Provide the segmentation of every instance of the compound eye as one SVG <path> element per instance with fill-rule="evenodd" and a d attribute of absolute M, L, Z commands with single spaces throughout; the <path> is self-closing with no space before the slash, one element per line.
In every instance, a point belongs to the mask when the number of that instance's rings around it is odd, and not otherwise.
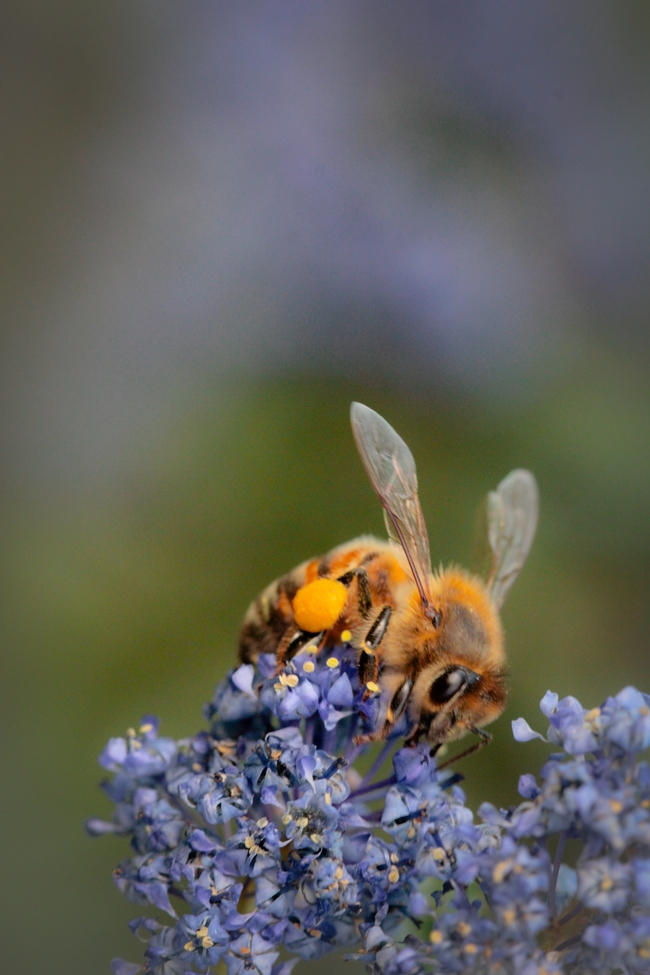
<path fill-rule="evenodd" d="M 449 701 L 467 682 L 467 674 L 463 669 L 455 668 L 441 675 L 432 683 L 429 694 L 432 703 L 441 705 Z"/>

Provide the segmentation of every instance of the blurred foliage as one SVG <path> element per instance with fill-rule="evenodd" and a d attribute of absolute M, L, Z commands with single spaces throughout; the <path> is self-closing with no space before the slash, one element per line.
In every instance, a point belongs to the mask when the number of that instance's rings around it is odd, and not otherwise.
<path fill-rule="evenodd" d="M 357 398 L 383 413 L 411 446 L 416 460 L 434 560 L 467 562 L 476 505 L 487 491 L 514 466 L 529 466 L 539 478 L 542 501 L 539 534 L 529 561 L 503 612 L 509 647 L 511 696 L 507 714 L 494 726 L 495 744 L 463 765 L 469 800 L 513 801 L 519 772 L 537 769 L 544 745 L 514 746 L 508 721 L 522 714 L 539 727 L 536 703 L 547 688 L 594 703 L 630 682 L 647 689 L 650 563 L 650 394 L 644 372 L 633 363 L 593 353 L 530 405 L 398 395 L 386 388 L 304 375 L 249 384 L 218 383 L 219 390 L 141 449 L 139 463 L 118 483 L 47 504 L 13 496 L 5 499 L 2 530 L 5 543 L 3 692 L 3 778 L 11 801 L 2 804 L 5 874 L 3 913 L 10 933 L 4 950 L 6 970 L 105 973 L 111 956 L 138 957 L 125 923 L 138 909 L 124 903 L 111 885 L 110 870 L 126 854 L 118 840 L 87 840 L 82 827 L 85 816 L 108 811 L 98 788 L 96 757 L 108 736 L 121 733 L 148 710 L 161 716 L 163 732 L 178 737 L 197 730 L 214 683 L 233 662 L 237 628 L 247 604 L 267 582 L 307 557 L 366 531 L 382 533 L 381 512 L 356 454 L 348 424 L 349 401 Z"/>

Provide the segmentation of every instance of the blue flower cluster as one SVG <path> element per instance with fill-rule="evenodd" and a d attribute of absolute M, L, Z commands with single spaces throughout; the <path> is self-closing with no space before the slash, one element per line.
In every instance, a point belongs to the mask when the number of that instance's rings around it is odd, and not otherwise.
<path fill-rule="evenodd" d="M 206 711 L 211 729 L 177 742 L 160 736 L 154 718 L 109 743 L 99 761 L 112 775 L 103 787 L 116 806 L 112 822 L 89 820 L 91 834 L 115 833 L 130 837 L 131 855 L 114 871 L 115 882 L 126 898 L 168 915 L 167 924 L 149 914 L 132 922 L 132 931 L 146 943 L 144 963 L 113 960 L 113 975 L 183 975 L 209 971 L 224 961 L 228 975 L 288 975 L 296 959 L 313 959 L 344 945 L 376 975 L 418 975 L 422 972 L 545 975 L 563 972 L 650 972 L 650 767 L 638 757 L 650 743 L 650 698 L 629 687 L 597 709 L 587 711 L 574 699 L 547 694 L 540 705 L 550 724 L 546 739 L 563 750 L 551 755 L 539 776 L 523 775 L 518 786 L 523 802 L 506 811 L 484 803 L 476 818 L 466 806 L 458 775 L 437 768 L 426 744 L 400 748 L 399 728 L 364 774 L 357 769 L 369 745 L 355 743 L 372 727 L 381 708 L 379 688 L 369 696 L 360 686 L 348 646 L 326 659 L 305 651 L 276 675 L 274 657 L 262 656 L 256 668 L 244 664 L 222 681 Z M 512 727 L 519 742 L 540 736 L 520 718 Z"/>

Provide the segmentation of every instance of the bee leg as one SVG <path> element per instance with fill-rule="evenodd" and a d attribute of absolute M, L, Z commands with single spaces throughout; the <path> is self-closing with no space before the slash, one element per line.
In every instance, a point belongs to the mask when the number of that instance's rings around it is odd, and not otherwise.
<path fill-rule="evenodd" d="M 395 693 L 387 710 L 386 715 L 382 727 L 374 732 L 364 735 L 355 737 L 355 743 L 357 744 L 386 739 L 392 731 L 393 727 L 402 715 L 407 704 L 413 686 L 412 682 L 409 678 Z M 410 738 L 405 741 L 405 745 L 409 746 L 417 743 L 417 736 L 414 741 Z"/>
<path fill-rule="evenodd" d="M 362 685 L 366 685 L 368 681 L 375 682 L 378 676 L 379 664 L 376 652 L 386 632 L 392 612 L 391 606 L 384 606 L 370 628 L 362 644 L 358 667 L 359 680 Z"/>
<path fill-rule="evenodd" d="M 315 633 L 310 632 L 294 627 L 289 627 L 285 633 L 280 643 L 276 652 L 278 664 L 276 670 L 278 672 L 307 644 L 313 641 L 314 645 L 318 647 L 326 631 Z"/>
<path fill-rule="evenodd" d="M 368 577 L 366 571 L 363 567 L 358 567 L 343 574 L 337 580 L 347 587 L 351 584 L 356 576 L 358 584 L 358 606 L 361 616 L 366 620 L 372 607 L 371 592 Z"/>
<path fill-rule="evenodd" d="M 369 744 L 374 742 L 384 740 L 387 734 L 384 728 L 381 731 L 368 733 L 354 736 L 353 741 L 355 745 Z"/>
<path fill-rule="evenodd" d="M 406 707 L 414 683 L 408 678 L 395 693 L 388 707 L 384 726 L 383 735 L 385 738 L 389 734 L 393 726 L 401 717 Z"/>
<path fill-rule="evenodd" d="M 407 737 L 405 741 L 405 747 L 416 747 L 420 739 L 425 733 L 426 729 L 421 726 L 423 725 L 416 725 Z M 433 747 L 431 754 L 435 754 L 440 745 L 437 745 Z"/>
<path fill-rule="evenodd" d="M 472 727 L 469 730 L 478 737 L 478 741 L 474 745 L 457 755 L 437 766 L 437 772 L 480 750 L 492 741 L 492 734 L 481 729 Z M 432 755 L 441 746 L 437 745 L 432 750 Z"/>

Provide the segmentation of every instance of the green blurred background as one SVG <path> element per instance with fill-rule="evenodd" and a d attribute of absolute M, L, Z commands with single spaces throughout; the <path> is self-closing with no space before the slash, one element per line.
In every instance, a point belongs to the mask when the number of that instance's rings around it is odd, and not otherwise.
<path fill-rule="evenodd" d="M 504 610 L 512 695 L 491 747 L 463 766 L 470 801 L 513 802 L 518 773 L 537 768 L 546 750 L 540 743 L 514 746 L 509 721 L 520 714 L 543 730 L 536 704 L 548 688 L 593 705 L 630 682 L 649 690 L 650 460 L 648 168 L 650 152 L 650 19 L 643 3 L 371 3 L 65 2 L 57 7 L 35 1 L 5 8 L 3 38 L 3 235 L 0 286 L 4 311 L 0 364 L 2 491 L 3 967 L 23 973 L 106 973 L 112 956 L 140 957 L 125 924 L 139 909 L 121 901 L 109 875 L 126 850 L 115 838 L 91 841 L 82 830 L 86 816 L 107 813 L 96 758 L 106 740 L 153 711 L 175 737 L 199 730 L 202 704 L 233 661 L 238 624 L 248 603 L 266 583 L 302 560 L 363 532 L 382 532 L 381 512 L 355 451 L 348 423 L 349 402 L 356 398 L 384 414 L 414 450 L 434 561 L 467 563 L 477 503 L 514 466 L 528 466 L 540 480 L 541 517 L 533 553 Z"/>

